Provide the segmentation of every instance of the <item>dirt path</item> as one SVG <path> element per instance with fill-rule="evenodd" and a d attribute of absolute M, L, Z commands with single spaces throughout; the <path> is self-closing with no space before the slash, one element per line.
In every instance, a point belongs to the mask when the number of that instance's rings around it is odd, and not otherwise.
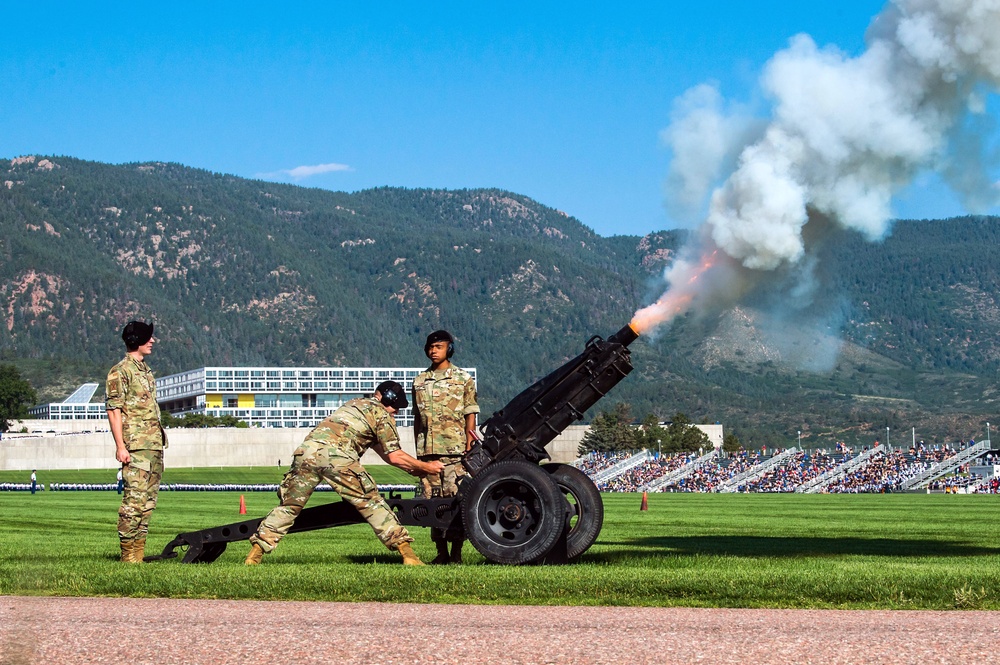
<path fill-rule="evenodd" d="M 714 665 L 764 663 L 1000 663 L 1000 612 L 728 610 L 580 607 L 483 606 L 157 599 L 0 597 L 0 665 L 55 663 L 358 663 L 373 664 L 456 663 L 710 663 Z"/>

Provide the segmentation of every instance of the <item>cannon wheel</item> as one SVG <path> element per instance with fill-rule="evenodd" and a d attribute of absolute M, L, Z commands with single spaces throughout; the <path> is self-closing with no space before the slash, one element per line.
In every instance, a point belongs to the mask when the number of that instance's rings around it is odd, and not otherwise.
<path fill-rule="evenodd" d="M 536 464 L 521 460 L 503 460 L 486 468 L 472 479 L 463 499 L 461 512 L 466 535 L 474 547 L 492 563 L 523 564 L 535 562 L 545 556 L 553 547 L 565 527 L 566 512 L 566 500 L 549 474 Z"/>
<path fill-rule="evenodd" d="M 598 539 L 603 523 L 603 503 L 599 490 L 588 476 L 578 469 L 567 464 L 549 463 L 541 465 L 562 492 L 572 509 L 569 528 L 567 535 L 567 559 L 574 559 L 586 551 Z"/>

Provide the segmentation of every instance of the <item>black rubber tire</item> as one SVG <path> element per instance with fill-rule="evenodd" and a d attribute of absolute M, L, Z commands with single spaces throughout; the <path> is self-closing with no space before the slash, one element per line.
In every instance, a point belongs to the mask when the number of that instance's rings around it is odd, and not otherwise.
<path fill-rule="evenodd" d="M 570 465 L 557 463 L 548 463 L 541 466 L 549 474 L 572 507 L 571 519 L 567 538 L 567 558 L 572 560 L 584 553 L 597 539 L 602 528 L 604 515 L 603 502 L 599 491 L 593 482 L 585 473 Z"/>
<path fill-rule="evenodd" d="M 486 468 L 469 481 L 462 500 L 461 512 L 466 535 L 473 547 L 491 562 L 518 565 L 533 563 L 545 556 L 558 540 L 564 527 L 566 515 L 566 500 L 549 474 L 536 464 L 521 460 L 503 460 Z"/>

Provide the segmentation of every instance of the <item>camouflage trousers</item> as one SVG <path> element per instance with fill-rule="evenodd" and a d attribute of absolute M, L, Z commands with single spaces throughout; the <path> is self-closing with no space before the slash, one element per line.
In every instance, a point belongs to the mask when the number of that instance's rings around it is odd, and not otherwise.
<path fill-rule="evenodd" d="M 266 552 L 271 552 L 288 532 L 318 484 L 324 480 L 346 501 L 355 507 L 372 528 L 379 540 L 388 548 L 394 550 L 401 544 L 414 541 L 379 493 L 375 482 L 359 462 L 341 453 L 337 448 L 308 441 L 295 451 L 290 469 L 285 475 L 278 491 L 280 504 L 267 515 L 250 541 L 259 545 Z"/>
<path fill-rule="evenodd" d="M 424 498 L 449 497 L 456 496 L 458 492 L 458 485 L 468 475 L 462 463 L 463 456 L 435 455 L 418 456 L 421 461 L 431 461 L 436 460 L 444 464 L 444 469 L 438 474 L 431 474 L 421 477 L 422 493 Z M 448 529 L 432 528 L 431 532 L 432 542 L 465 540 L 465 534 L 460 522 Z"/>
<path fill-rule="evenodd" d="M 123 468 L 123 490 L 122 501 L 119 511 L 118 529 L 119 537 L 122 542 L 130 542 L 138 538 L 145 539 L 148 532 L 148 526 L 151 514 L 156 506 L 163 469 L 163 450 L 138 450 L 130 452 L 130 463 Z"/>

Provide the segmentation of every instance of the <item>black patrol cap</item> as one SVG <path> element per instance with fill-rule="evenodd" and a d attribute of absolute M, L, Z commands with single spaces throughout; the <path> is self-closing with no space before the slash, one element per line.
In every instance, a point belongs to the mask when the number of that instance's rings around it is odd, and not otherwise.
<path fill-rule="evenodd" d="M 377 386 L 376 392 L 380 393 L 381 397 L 380 401 L 385 406 L 393 407 L 398 411 L 407 408 L 409 405 L 403 386 L 397 382 L 393 381 L 384 381 Z"/>
<path fill-rule="evenodd" d="M 128 349 L 133 350 L 145 344 L 152 338 L 154 330 L 154 324 L 133 320 L 126 324 L 122 331 L 121 336 Z"/>
<path fill-rule="evenodd" d="M 448 342 L 447 358 L 451 358 L 453 356 L 455 348 L 453 336 L 446 330 L 438 330 L 428 335 L 424 348 L 425 355 L 429 355 L 430 346 L 435 343 L 443 341 Z"/>

